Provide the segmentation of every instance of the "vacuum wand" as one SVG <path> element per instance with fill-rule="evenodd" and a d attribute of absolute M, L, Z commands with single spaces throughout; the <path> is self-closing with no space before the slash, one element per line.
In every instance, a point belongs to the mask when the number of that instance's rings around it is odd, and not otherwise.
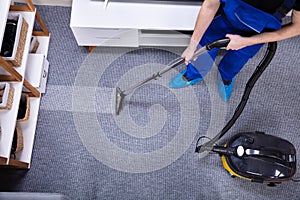
<path fill-rule="evenodd" d="M 169 66 L 168 66 L 162 70 L 156 73 L 155 73 L 151 76 L 139 83 L 135 85 L 124 91 L 122 92 L 126 95 L 130 93 L 134 90 L 140 87 L 146 83 L 152 80 L 155 80 L 160 77 L 165 73 L 171 69 L 183 63 L 184 63 L 184 59 L 181 58 L 181 59 Z"/>
<path fill-rule="evenodd" d="M 181 59 L 175 62 L 156 73 L 139 83 L 127 89 L 122 91 L 118 86 L 116 89 L 116 105 L 115 110 L 116 115 L 119 115 L 120 111 L 122 108 L 123 103 L 125 96 L 129 94 L 134 90 L 142 86 L 146 83 L 152 80 L 155 80 L 160 77 L 165 73 L 181 64 L 183 64 L 185 60 L 186 59 L 182 58 Z M 229 38 L 225 38 L 223 39 L 217 40 L 197 50 L 194 54 L 192 58 L 192 60 L 196 58 L 200 55 L 212 49 L 226 47 L 230 41 L 230 39 Z"/>

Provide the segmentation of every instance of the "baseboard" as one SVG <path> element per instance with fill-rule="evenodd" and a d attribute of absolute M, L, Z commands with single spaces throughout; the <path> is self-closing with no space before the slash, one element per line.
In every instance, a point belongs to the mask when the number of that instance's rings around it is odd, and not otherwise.
<path fill-rule="evenodd" d="M 72 3 L 72 0 L 32 0 L 32 3 L 36 5 L 43 5 L 52 6 L 56 6 L 71 7 Z M 26 1 L 24 0 L 14 0 L 14 2 L 19 3 L 23 3 Z"/>

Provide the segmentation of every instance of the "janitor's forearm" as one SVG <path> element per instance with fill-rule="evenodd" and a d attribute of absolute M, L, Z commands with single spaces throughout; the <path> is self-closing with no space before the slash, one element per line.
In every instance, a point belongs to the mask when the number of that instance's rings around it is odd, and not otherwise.
<path fill-rule="evenodd" d="M 274 31 L 270 32 L 266 32 L 249 37 L 242 37 L 238 35 L 233 35 L 229 34 L 227 35 L 231 40 L 232 41 L 228 44 L 227 49 L 236 50 L 249 46 L 257 44 L 278 41 L 286 39 L 300 35 L 300 11 L 295 11 L 295 9 L 292 13 L 292 22 L 284 26 L 279 30 Z"/>
<path fill-rule="evenodd" d="M 252 37 L 252 38 L 256 44 L 258 43 L 262 43 L 278 41 L 290 38 L 296 36 L 300 35 L 300 11 L 293 11 L 292 16 L 292 22 L 284 26 L 280 30 L 271 32 L 266 32 Z"/>
<path fill-rule="evenodd" d="M 197 44 L 199 43 L 204 33 L 212 21 L 220 5 L 220 1 L 218 0 L 205 0 L 202 5 L 197 18 L 193 34 L 191 38 L 191 42 L 195 42 Z"/>

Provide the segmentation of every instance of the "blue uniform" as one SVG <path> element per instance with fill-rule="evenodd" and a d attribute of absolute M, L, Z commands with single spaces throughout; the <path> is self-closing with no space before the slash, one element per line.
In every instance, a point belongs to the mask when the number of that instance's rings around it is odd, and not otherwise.
<path fill-rule="evenodd" d="M 221 0 L 222 14 L 214 18 L 214 19 L 204 34 L 199 44 L 200 47 L 219 39 L 224 38 L 226 34 L 237 34 L 243 36 L 249 36 L 260 33 L 264 31 L 277 30 L 281 28 L 281 19 L 275 15 L 270 14 L 260 10 L 240 0 Z M 228 81 L 232 80 L 247 62 L 252 57 L 256 54 L 263 45 L 264 44 L 256 44 L 258 45 L 249 46 L 239 50 L 229 50 L 221 60 L 218 67 L 221 76 L 223 80 Z M 189 79 L 192 79 L 204 77 L 210 70 L 217 55 L 218 49 L 214 49 L 208 52 L 211 58 L 209 60 L 206 55 L 199 56 L 197 60 L 187 66 L 185 77 Z"/>

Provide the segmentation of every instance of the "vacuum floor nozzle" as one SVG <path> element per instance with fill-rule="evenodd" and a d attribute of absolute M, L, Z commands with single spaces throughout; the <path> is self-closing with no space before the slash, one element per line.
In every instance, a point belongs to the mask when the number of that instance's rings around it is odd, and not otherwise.
<path fill-rule="evenodd" d="M 116 104 L 115 111 L 116 115 L 119 115 L 120 111 L 122 108 L 124 97 L 126 96 L 122 90 L 118 87 L 116 89 Z"/>

